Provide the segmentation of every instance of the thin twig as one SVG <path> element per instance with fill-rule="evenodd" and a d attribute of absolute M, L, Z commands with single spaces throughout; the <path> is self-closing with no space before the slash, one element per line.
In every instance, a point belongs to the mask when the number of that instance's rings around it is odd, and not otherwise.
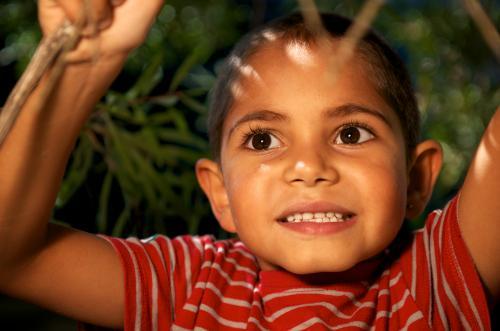
<path fill-rule="evenodd" d="M 328 34 L 323 25 L 319 11 L 314 1 L 315 0 L 298 0 L 301 11 L 306 27 L 315 37 L 316 42 L 319 49 L 327 54 L 331 49 L 332 45 L 331 40 L 328 36 Z M 330 74 L 329 70 L 326 74 Z"/>
<path fill-rule="evenodd" d="M 313 32 L 316 36 L 325 36 L 326 32 L 323 26 L 317 6 L 315 4 L 314 0 L 298 0 L 298 1 L 302 15 L 303 15 L 305 24 L 309 31 Z"/>
<path fill-rule="evenodd" d="M 369 29 L 378 12 L 384 3 L 384 0 L 367 0 L 349 28 L 346 32 L 345 36 L 340 40 L 336 55 L 332 60 L 330 69 L 332 77 L 336 77 L 341 69 L 353 55 L 357 46 L 366 33 Z"/>
<path fill-rule="evenodd" d="M 332 57 L 328 73 L 331 80 L 335 81 L 338 76 L 339 71 L 352 56 L 358 44 L 370 27 L 371 24 L 384 2 L 384 0 L 367 0 L 349 28 L 346 32 L 344 36 L 340 41 L 336 52 L 336 56 Z M 305 23 L 308 29 L 318 36 L 319 47 L 327 51 L 331 51 L 332 44 L 321 22 L 320 15 L 314 3 L 314 0 L 298 0 Z"/>
<path fill-rule="evenodd" d="M 463 0 L 463 4 L 466 10 L 469 14 L 477 26 L 482 35 L 484 39 L 491 49 L 495 55 L 498 61 L 500 61 L 500 36 L 494 25 L 491 20 L 482 7 L 478 0 Z"/>
<path fill-rule="evenodd" d="M 0 114 L 0 146 L 16 119 L 22 107 L 31 93 L 39 83 L 41 78 L 54 62 L 60 62 L 62 52 L 72 48 L 78 39 L 79 34 L 77 29 L 66 20 L 55 32 L 42 40 L 36 50 L 29 64 L 19 80 L 10 94 Z M 49 78 L 50 84 L 54 85 L 56 80 L 55 78 Z M 44 95 L 51 94 L 46 89 Z M 63 69 L 55 70 L 56 74 Z"/>
<path fill-rule="evenodd" d="M 80 18 L 73 24 L 66 20 L 50 35 L 42 40 L 38 46 L 29 64 L 14 88 L 11 92 L 3 108 L 0 112 L 0 146 L 13 125 L 29 96 L 40 82 L 41 79 L 46 72 L 49 72 L 46 84 L 34 106 L 35 111 L 41 110 L 45 105 L 54 88 L 61 77 L 66 65 L 66 60 L 65 55 L 69 52 L 74 49 L 80 39 L 83 26 L 89 23 L 96 23 L 92 13 L 90 0 L 85 0 L 82 14 Z M 98 55 L 98 50 L 93 53 L 92 61 L 96 59 Z M 96 24 L 91 24 L 95 29 L 92 33 L 97 35 L 97 28 Z"/>
<path fill-rule="evenodd" d="M 50 74 L 48 77 L 47 83 L 42 91 L 40 97 L 37 101 L 37 109 L 42 109 L 47 102 L 47 101 L 63 73 L 66 65 L 66 60 L 64 55 L 73 50 L 79 40 L 79 34 L 77 29 L 74 34 L 69 37 L 62 46 L 62 50 L 61 51 L 56 58 L 52 68 L 50 68 Z"/>

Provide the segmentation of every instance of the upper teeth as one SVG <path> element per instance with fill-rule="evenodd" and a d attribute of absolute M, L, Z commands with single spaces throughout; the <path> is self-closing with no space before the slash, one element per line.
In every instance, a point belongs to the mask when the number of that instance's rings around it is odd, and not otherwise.
<path fill-rule="evenodd" d="M 344 215 L 340 213 L 332 212 L 323 213 L 322 211 L 317 213 L 297 213 L 286 217 L 286 221 L 291 222 L 314 222 L 318 223 L 329 222 L 341 222 L 349 219 L 348 215 Z"/>

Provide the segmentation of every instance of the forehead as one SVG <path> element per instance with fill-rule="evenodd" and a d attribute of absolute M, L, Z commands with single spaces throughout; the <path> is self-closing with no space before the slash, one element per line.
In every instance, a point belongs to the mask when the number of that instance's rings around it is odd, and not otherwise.
<path fill-rule="evenodd" d="M 332 73 L 332 64 L 336 59 L 336 48 L 339 42 L 333 39 L 330 50 L 326 51 L 317 46 L 295 41 L 275 40 L 260 46 L 258 50 L 244 62 L 238 59 L 234 59 L 233 64 L 236 68 L 239 75 L 230 88 L 234 100 L 230 112 L 224 122 L 223 137 L 228 133 L 228 129 L 240 118 L 251 112 L 263 110 L 277 110 L 292 118 L 307 115 L 309 119 L 319 114 L 322 110 L 340 107 L 344 104 L 356 104 L 381 111 L 391 122 L 398 123 L 396 114 L 377 91 L 370 78 L 371 74 L 361 56 L 355 54 L 334 77 Z"/>

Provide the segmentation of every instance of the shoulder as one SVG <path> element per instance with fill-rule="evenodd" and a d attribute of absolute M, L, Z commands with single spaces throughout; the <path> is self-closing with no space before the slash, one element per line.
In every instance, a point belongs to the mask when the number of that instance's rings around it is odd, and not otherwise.
<path fill-rule="evenodd" d="M 447 328 L 459 320 L 460 325 L 466 325 L 478 327 L 488 325 L 489 315 L 484 290 L 470 254 L 466 246 L 458 224 L 458 212 L 459 194 L 453 198 L 441 209 L 432 211 L 427 217 L 424 227 L 413 232 L 395 265 L 400 268 L 411 295 L 415 299 L 416 303 L 429 319 L 429 323 Z"/>
<path fill-rule="evenodd" d="M 414 276 L 419 273 L 433 273 L 429 277 L 433 276 L 438 277 L 439 272 L 451 271 L 458 273 L 465 272 L 469 274 L 476 274 L 471 257 L 465 245 L 458 223 L 458 211 L 459 194 L 451 199 L 443 208 L 434 210 L 427 215 L 425 223 L 423 227 L 407 233 L 404 240 L 399 244 L 400 250 L 395 253 L 398 254 L 398 262 L 403 265 L 404 271 L 410 272 Z M 439 276 L 444 277 L 446 273 Z M 468 279 L 474 282 L 475 279 Z"/>
<path fill-rule="evenodd" d="M 217 240 L 214 236 L 210 235 L 196 236 L 186 235 L 170 238 L 164 235 L 155 235 L 148 238 L 140 239 L 133 237 L 125 239 L 101 236 L 111 243 L 119 255 L 123 258 L 161 259 L 165 263 L 169 260 L 172 270 L 180 263 L 182 264 L 189 263 L 190 267 L 197 263 L 202 263 L 208 261 L 216 261 L 227 260 L 248 266 L 257 264 L 254 256 L 242 242 L 236 239 Z"/>
<path fill-rule="evenodd" d="M 243 243 L 237 239 L 231 239 L 219 240 L 211 235 L 196 236 L 186 235 L 170 238 L 163 235 L 157 235 L 140 241 L 146 245 L 155 245 L 160 244 L 164 249 L 177 251 L 190 252 L 196 252 L 202 255 L 213 256 L 226 256 L 235 258 L 244 257 L 254 260 L 255 258 Z M 137 242 L 137 239 L 126 239 L 133 241 Z"/>
<path fill-rule="evenodd" d="M 151 312 L 162 310 L 171 313 L 157 314 L 158 318 L 165 321 L 159 324 L 170 325 L 176 318 L 175 314 L 188 303 L 192 304 L 202 297 L 205 289 L 214 289 L 220 284 L 225 284 L 248 288 L 254 283 L 258 272 L 257 264 L 255 258 L 241 242 L 235 239 L 223 240 L 217 240 L 212 236 L 182 236 L 171 238 L 161 235 L 157 235 L 146 239 L 129 238 L 125 239 L 105 237 L 114 247 L 121 259 L 124 273 L 126 290 L 126 325 L 133 325 L 139 320 L 150 318 Z"/>

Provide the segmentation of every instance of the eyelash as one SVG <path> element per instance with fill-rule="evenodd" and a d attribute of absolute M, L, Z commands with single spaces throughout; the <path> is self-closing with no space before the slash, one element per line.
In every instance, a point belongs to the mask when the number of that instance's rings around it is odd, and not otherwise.
<path fill-rule="evenodd" d="M 256 127 L 250 127 L 248 132 L 244 133 L 242 138 L 242 142 L 241 144 L 244 148 L 252 138 L 252 137 L 258 134 L 269 133 L 267 134 L 272 134 L 273 130 L 267 128 L 263 128 L 263 127 L 258 126 Z"/>
<path fill-rule="evenodd" d="M 266 128 L 259 126 L 254 127 L 250 127 L 248 132 L 243 133 L 242 138 L 241 146 L 245 147 L 253 136 L 264 133 L 273 134 L 273 129 Z M 365 123 L 360 122 L 356 121 L 350 121 L 340 125 L 335 131 L 335 138 L 339 135 L 341 130 L 351 127 L 356 127 L 361 128 L 366 130 L 376 138 L 373 128 Z"/>
<path fill-rule="evenodd" d="M 341 125 L 336 131 L 336 137 L 341 130 L 350 127 L 356 127 L 361 128 L 366 130 L 375 137 L 377 137 L 376 136 L 372 127 L 365 123 L 360 122 L 356 121 L 350 121 Z"/>

